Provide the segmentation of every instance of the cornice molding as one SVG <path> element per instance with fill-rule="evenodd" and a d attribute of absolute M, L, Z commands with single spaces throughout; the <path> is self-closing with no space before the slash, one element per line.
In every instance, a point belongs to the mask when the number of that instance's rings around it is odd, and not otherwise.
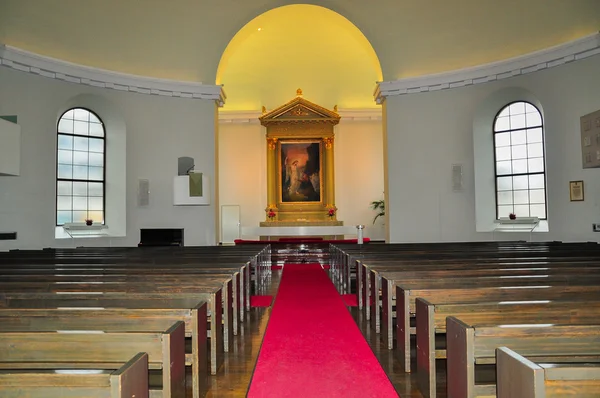
<path fill-rule="evenodd" d="M 379 108 L 357 109 L 339 109 L 337 113 L 341 116 L 340 123 L 367 121 L 378 121 L 382 120 L 382 110 Z M 259 118 L 263 114 L 259 111 L 229 111 L 223 110 L 219 112 L 219 123 L 236 124 L 260 124 Z"/>
<path fill-rule="evenodd" d="M 377 84 L 374 94 L 375 101 L 380 105 L 386 97 L 441 90 L 478 84 L 509 78 L 530 73 L 583 59 L 600 54 L 600 32 L 560 45 L 514 58 L 483 65 L 443 73 L 383 82 Z"/>
<path fill-rule="evenodd" d="M 213 100 L 220 106 L 224 105 L 226 96 L 222 86 L 145 77 L 117 72 L 80 65 L 40 55 L 0 43 L 0 65 L 24 72 L 29 73 L 67 82 L 123 91 L 135 92 L 142 94 L 208 100 Z"/>

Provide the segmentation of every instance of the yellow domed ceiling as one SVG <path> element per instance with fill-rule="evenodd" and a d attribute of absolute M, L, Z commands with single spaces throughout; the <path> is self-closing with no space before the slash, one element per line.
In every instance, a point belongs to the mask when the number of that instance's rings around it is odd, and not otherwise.
<path fill-rule="evenodd" d="M 257 110 L 264 106 L 271 109 L 284 103 L 292 97 L 298 87 L 302 88 L 306 98 L 330 109 L 337 105 L 341 108 L 362 108 L 377 107 L 372 98 L 376 81 L 382 80 L 382 71 L 375 51 L 360 30 L 344 17 L 326 8 L 310 5 L 290 5 L 271 10 L 257 17 L 245 25 L 230 42 L 222 56 L 217 73 L 217 84 L 224 84 L 227 100 L 225 110 Z"/>

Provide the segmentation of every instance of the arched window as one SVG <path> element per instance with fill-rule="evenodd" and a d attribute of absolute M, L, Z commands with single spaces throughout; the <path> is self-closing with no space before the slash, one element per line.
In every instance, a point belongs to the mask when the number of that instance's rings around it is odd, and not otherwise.
<path fill-rule="evenodd" d="M 79 108 L 73 108 L 64 113 L 59 119 L 57 131 L 57 177 L 56 224 L 60 226 L 66 223 L 83 222 L 87 219 L 91 219 L 98 223 L 104 223 L 105 217 L 105 165 L 106 145 L 104 124 L 97 115 L 87 109 Z"/>
<path fill-rule="evenodd" d="M 495 169 L 496 191 L 496 218 L 507 217 L 513 212 L 517 217 L 537 217 L 541 219 L 547 219 L 543 122 L 541 112 L 531 103 L 520 101 L 505 106 L 496 116 L 494 126 Z"/>

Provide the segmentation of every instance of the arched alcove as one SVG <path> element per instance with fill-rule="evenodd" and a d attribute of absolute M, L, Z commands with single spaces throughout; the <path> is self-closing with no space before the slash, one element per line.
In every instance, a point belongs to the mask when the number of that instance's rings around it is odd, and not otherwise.
<path fill-rule="evenodd" d="M 280 7 L 270 10 L 248 22 L 232 39 L 222 55 L 217 72 L 216 84 L 224 84 L 228 99 L 224 110 L 259 110 L 263 106 L 271 109 L 289 100 L 290 95 L 300 86 L 309 100 L 330 108 L 337 104 L 340 108 L 376 108 L 372 95 L 376 82 L 382 80 L 382 72 L 376 52 L 361 31 L 347 19 L 335 12 L 320 6 L 300 4 Z"/>

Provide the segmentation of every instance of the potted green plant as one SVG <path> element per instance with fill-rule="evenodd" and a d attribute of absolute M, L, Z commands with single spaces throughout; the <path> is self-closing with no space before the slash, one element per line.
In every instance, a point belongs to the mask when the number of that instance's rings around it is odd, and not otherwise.
<path fill-rule="evenodd" d="M 385 203 L 384 199 L 380 200 L 379 200 L 371 202 L 371 208 L 377 212 L 373 220 L 373 224 L 375 224 L 376 220 L 381 216 L 385 216 Z"/>

